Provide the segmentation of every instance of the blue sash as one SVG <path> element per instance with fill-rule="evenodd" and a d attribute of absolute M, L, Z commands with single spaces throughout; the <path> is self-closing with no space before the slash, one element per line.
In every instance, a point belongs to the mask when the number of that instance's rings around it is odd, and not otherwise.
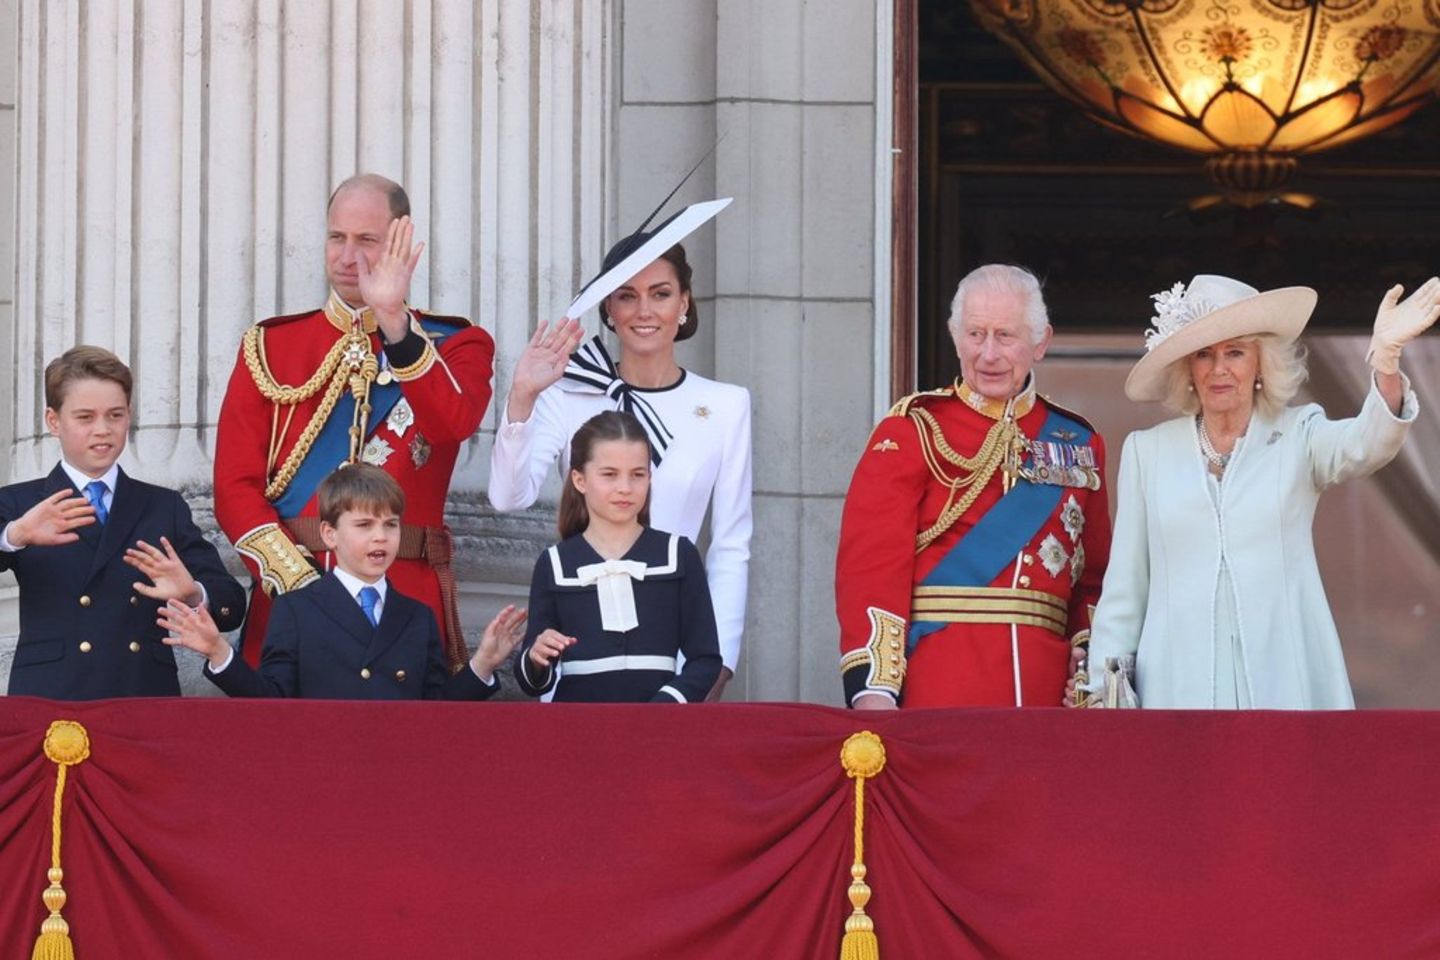
<path fill-rule="evenodd" d="M 1034 483 L 1021 478 L 950 550 L 922 581 L 920 585 L 960 587 L 988 586 L 1030 541 L 1052 515 L 1067 487 Z M 1061 440 L 1075 444 L 1087 444 L 1094 433 L 1090 428 L 1051 408 L 1037 436 L 1039 440 Z M 946 626 L 947 622 L 925 620 L 921 617 L 912 616 L 907 639 L 907 653 L 912 653 L 921 638 Z"/>
<path fill-rule="evenodd" d="M 349 428 L 354 418 L 356 401 L 347 389 L 342 394 L 287 488 L 273 504 L 280 517 L 287 519 L 299 515 L 313 495 L 320 482 L 349 457 Z M 370 389 L 371 411 L 364 435 L 368 438 L 388 416 L 390 412 L 403 395 L 401 384 L 394 381 L 384 386 L 373 382 Z M 437 349 L 451 329 L 442 324 L 434 323 L 422 318 L 421 325 L 427 332 L 442 334 L 439 338 L 431 337 L 431 343 Z"/>

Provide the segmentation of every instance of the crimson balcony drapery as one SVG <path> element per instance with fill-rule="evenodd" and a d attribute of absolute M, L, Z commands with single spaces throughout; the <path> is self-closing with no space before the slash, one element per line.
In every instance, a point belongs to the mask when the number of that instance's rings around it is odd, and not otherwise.
<path fill-rule="evenodd" d="M 882 958 L 987 957 L 1436 957 L 1440 952 L 1440 772 L 1433 760 L 1440 714 L 1384 712 L 1325 714 L 963 710 L 864 715 L 805 705 L 637 706 L 156 700 L 74 704 L 11 697 L 0 702 L 0 957 L 27 957 L 42 919 L 55 767 L 40 750 L 50 721 L 75 718 L 89 730 L 91 757 L 69 773 L 64 810 L 65 911 L 78 958 L 412 957 L 837 958 L 853 849 L 852 786 L 838 760 L 842 742 L 864 727 L 884 738 L 887 766 L 865 788 L 865 855 Z"/>

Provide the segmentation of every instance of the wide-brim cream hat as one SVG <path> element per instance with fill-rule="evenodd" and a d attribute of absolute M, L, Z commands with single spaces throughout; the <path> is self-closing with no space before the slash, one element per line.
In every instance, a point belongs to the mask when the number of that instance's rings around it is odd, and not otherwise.
<path fill-rule="evenodd" d="M 1152 329 L 1146 331 L 1146 354 L 1138 361 L 1126 379 L 1125 394 L 1135 401 L 1159 401 L 1165 398 L 1171 365 L 1204 347 L 1229 340 L 1267 335 L 1289 344 L 1297 338 L 1309 320 L 1318 299 L 1316 290 L 1302 285 L 1261 292 L 1248 284 L 1218 275 L 1196 275 L 1188 285 L 1177 283 L 1171 289 L 1151 296 L 1157 306 Z"/>

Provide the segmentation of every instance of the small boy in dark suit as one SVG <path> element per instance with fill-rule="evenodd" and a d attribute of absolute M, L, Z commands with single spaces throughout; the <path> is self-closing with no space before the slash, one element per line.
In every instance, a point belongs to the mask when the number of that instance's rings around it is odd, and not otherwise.
<path fill-rule="evenodd" d="M 45 369 L 46 426 L 60 442 L 62 459 L 47 477 L 0 487 L 0 570 L 13 570 L 20 590 L 20 633 L 7 692 L 72 700 L 144 695 L 177 697 L 180 693 L 175 658 L 156 622 L 161 603 L 214 611 L 213 621 L 222 631 L 238 628 L 245 613 L 245 589 L 227 573 L 215 547 L 203 538 L 179 492 L 131 479 L 116 463 L 126 444 L 131 418 L 132 374 L 126 365 L 108 350 L 78 345 L 50 363 Z M 137 569 L 149 582 L 133 580 Z"/>
<path fill-rule="evenodd" d="M 160 615 L 172 635 L 166 642 L 194 649 L 207 657 L 206 675 L 230 696 L 268 696 L 376 700 L 411 699 L 486 699 L 500 689 L 494 673 L 519 643 L 525 612 L 509 605 L 490 623 L 470 663 L 452 676 L 448 671 L 436 619 L 428 606 L 404 595 L 387 583 L 386 573 L 399 552 L 404 493 L 394 478 L 376 466 L 362 463 L 342 467 L 323 480 L 317 490 L 321 537 L 335 558 L 335 568 L 309 585 L 275 597 L 257 671 L 232 653 L 205 612 L 172 602 Z"/>

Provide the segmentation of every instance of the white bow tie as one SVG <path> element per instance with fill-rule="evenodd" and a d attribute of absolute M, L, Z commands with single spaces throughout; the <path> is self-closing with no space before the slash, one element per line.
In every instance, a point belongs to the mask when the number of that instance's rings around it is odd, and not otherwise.
<path fill-rule="evenodd" d="M 614 632 L 626 632 L 639 626 L 633 591 L 633 580 L 644 580 L 647 569 L 646 565 L 636 561 L 610 559 L 602 562 L 578 567 L 576 574 L 582 586 L 596 585 L 600 604 L 603 630 Z"/>

